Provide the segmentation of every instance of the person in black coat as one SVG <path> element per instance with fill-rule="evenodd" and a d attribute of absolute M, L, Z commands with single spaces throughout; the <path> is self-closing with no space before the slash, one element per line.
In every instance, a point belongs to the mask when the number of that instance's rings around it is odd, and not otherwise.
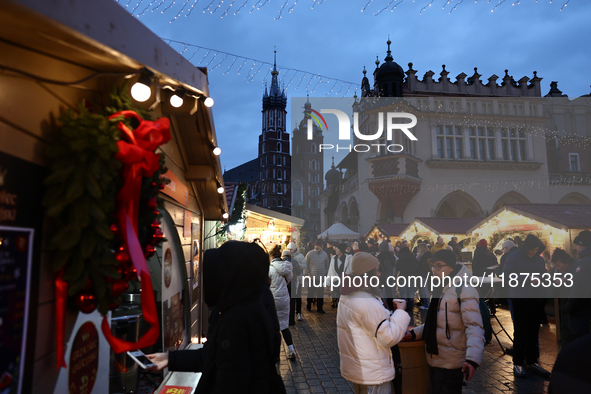
<path fill-rule="evenodd" d="M 588 230 L 583 230 L 573 241 L 574 247 L 577 251 L 577 260 L 572 263 L 574 267 L 572 280 L 573 284 L 570 291 L 569 297 L 566 303 L 566 308 L 571 331 L 575 338 L 581 337 L 590 333 L 591 313 L 591 232 Z"/>
<path fill-rule="evenodd" d="M 391 278 L 395 276 L 395 270 L 396 258 L 393 253 L 389 249 L 389 244 L 387 241 L 383 241 L 378 245 L 379 253 L 377 257 L 380 264 L 379 266 L 380 276 L 380 285 L 382 289 L 382 295 L 390 310 L 394 310 L 393 298 L 395 297 L 396 288 L 391 286 L 393 284 L 389 282 L 388 278 Z"/>
<path fill-rule="evenodd" d="M 278 349 L 273 321 L 261 298 L 261 293 L 268 281 L 268 273 L 269 259 L 264 250 L 255 244 L 236 241 L 228 241 L 219 248 L 206 251 L 204 255 L 204 299 L 209 307 L 214 307 L 219 317 L 211 320 L 217 322 L 208 335 L 208 340 L 202 349 L 174 351 L 147 355 L 160 370 L 168 366 L 171 371 L 203 372 L 195 393 L 267 393 L 284 392 L 285 388 L 276 372 L 275 365 Z"/>
<path fill-rule="evenodd" d="M 396 266 L 399 273 L 398 285 L 401 298 L 406 299 L 406 311 L 412 316 L 414 305 L 414 297 L 416 289 L 417 289 L 415 280 L 410 280 L 410 277 L 417 275 L 418 261 L 406 244 L 401 247 L 398 257 L 398 261 L 396 262 Z M 401 285 L 401 277 L 405 277 L 405 281 L 405 285 Z"/>
<path fill-rule="evenodd" d="M 472 262 L 472 272 L 474 276 L 482 277 L 485 273 L 488 267 L 497 265 L 497 260 L 494 254 L 488 249 L 488 245 L 486 239 L 481 239 L 478 243 L 474 255 Z"/>

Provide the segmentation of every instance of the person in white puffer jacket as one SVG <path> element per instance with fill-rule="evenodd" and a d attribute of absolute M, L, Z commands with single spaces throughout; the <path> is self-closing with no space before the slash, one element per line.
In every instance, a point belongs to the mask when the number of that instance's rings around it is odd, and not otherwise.
<path fill-rule="evenodd" d="M 469 285 L 472 276 L 467 267 L 457 262 L 455 252 L 448 250 L 440 250 L 429 259 L 434 277 L 462 277 L 462 283 L 459 298 L 457 287 L 448 285 L 434 288 L 428 312 L 424 324 L 411 330 L 404 338 L 409 339 L 421 339 L 425 340 L 427 362 L 431 367 L 431 381 L 433 394 L 441 393 L 462 394 L 462 379 L 470 380 L 474 375 L 478 367 L 482 362 L 485 342 L 482 316 L 480 311 L 478 290 Z"/>
<path fill-rule="evenodd" d="M 351 286 L 345 281 L 341 287 L 341 298 L 337 314 L 337 331 L 341 373 L 344 378 L 354 383 L 354 393 L 383 394 L 389 394 L 393 392 L 392 381 L 395 376 L 395 369 L 390 348 L 395 345 L 404 337 L 411 317 L 405 312 L 404 300 L 393 313 L 385 307 L 380 297 L 381 291 L 378 280 L 378 287 L 372 287 L 369 278 L 380 275 L 379 268 L 379 262 L 377 258 L 366 252 L 358 252 L 351 258 L 351 279 L 358 275 L 363 280 L 363 275 L 367 273 L 367 283 L 360 286 L 354 286 L 360 280 L 353 281 Z"/>
<path fill-rule="evenodd" d="M 287 359 L 294 360 L 296 356 L 291 333 L 289 329 L 289 319 L 290 299 L 288 290 L 288 286 L 292 279 L 292 265 L 291 261 L 281 259 L 282 254 L 280 245 L 277 245 L 271 250 L 270 255 L 272 259 L 269 268 L 269 276 L 271 281 L 270 288 L 273 294 L 281 332 L 284 339 L 289 350 Z"/>

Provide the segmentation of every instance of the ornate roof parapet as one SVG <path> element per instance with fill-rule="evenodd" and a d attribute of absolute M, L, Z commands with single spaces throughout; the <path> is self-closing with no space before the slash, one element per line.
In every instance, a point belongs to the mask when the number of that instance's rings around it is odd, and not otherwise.
<path fill-rule="evenodd" d="M 404 84 L 406 93 L 437 94 L 448 94 L 488 96 L 508 96 L 517 97 L 521 96 L 536 97 L 541 97 L 540 81 L 543 79 L 537 76 L 537 72 L 534 71 L 534 77 L 531 79 L 526 76 L 522 77 L 518 82 L 505 70 L 505 75 L 500 85 L 497 82 L 499 77 L 494 74 L 488 78 L 488 82 L 484 85 L 481 80 L 482 75 L 478 73 L 478 69 L 475 66 L 473 75 L 469 77 L 463 72 L 456 76 L 456 81 L 452 82 L 448 77 L 449 73 L 443 64 L 443 69 L 438 80 L 433 80 L 434 71 L 427 71 L 420 81 L 416 76 L 417 70 L 412 69 L 412 63 L 409 63 L 409 70 L 405 72 L 406 76 Z"/>

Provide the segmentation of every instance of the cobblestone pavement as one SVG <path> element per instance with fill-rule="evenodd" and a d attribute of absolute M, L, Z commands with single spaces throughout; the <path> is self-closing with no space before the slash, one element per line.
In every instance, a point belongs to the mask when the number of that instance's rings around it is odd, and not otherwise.
<path fill-rule="evenodd" d="M 304 320 L 290 327 L 298 357 L 295 361 L 286 360 L 287 348 L 284 343 L 281 356 L 280 373 L 285 383 L 288 393 L 353 393 L 353 385 L 341 377 L 336 328 L 336 309 L 331 308 L 328 297 L 324 302 L 326 314 L 318 314 L 314 307 L 312 311 L 306 310 L 304 301 L 302 316 Z M 510 356 L 504 354 L 493 335 L 492 343 L 486 347 L 482 365 L 472 380 L 466 383 L 463 393 L 467 394 L 482 393 L 505 393 L 534 394 L 547 392 L 548 380 L 528 373 L 527 378 L 515 378 L 512 371 L 513 364 Z M 541 353 L 540 362 L 546 369 L 551 370 L 557 355 L 559 347 L 556 341 L 555 327 L 552 316 L 549 316 L 550 323 L 540 328 L 540 347 Z M 504 308 L 497 308 L 497 318 L 512 337 L 513 329 L 508 310 Z M 415 306 L 414 325 L 420 325 L 427 312 Z M 511 347 L 511 340 L 503 333 L 499 333 L 499 339 L 504 347 Z M 494 317 L 491 321 L 494 330 L 499 331 L 500 327 Z"/>

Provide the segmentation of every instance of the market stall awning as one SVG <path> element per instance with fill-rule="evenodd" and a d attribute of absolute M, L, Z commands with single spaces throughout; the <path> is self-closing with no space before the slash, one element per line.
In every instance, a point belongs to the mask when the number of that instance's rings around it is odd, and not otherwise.
<path fill-rule="evenodd" d="M 359 234 L 351 230 L 341 223 L 336 223 L 317 236 L 318 239 L 324 238 L 332 240 L 336 240 L 357 239 L 359 236 Z"/>
<path fill-rule="evenodd" d="M 468 233 L 475 231 L 487 223 L 495 219 L 499 219 L 497 224 L 500 230 L 508 231 L 513 230 L 522 230 L 524 231 L 535 230 L 533 223 L 517 224 L 503 223 L 501 219 L 508 213 L 512 213 L 519 216 L 563 230 L 574 229 L 586 229 L 591 227 L 591 205 L 565 204 L 553 204 L 533 203 L 531 204 L 507 204 L 501 209 L 495 212 L 486 218 L 482 219 L 468 230 Z"/>

